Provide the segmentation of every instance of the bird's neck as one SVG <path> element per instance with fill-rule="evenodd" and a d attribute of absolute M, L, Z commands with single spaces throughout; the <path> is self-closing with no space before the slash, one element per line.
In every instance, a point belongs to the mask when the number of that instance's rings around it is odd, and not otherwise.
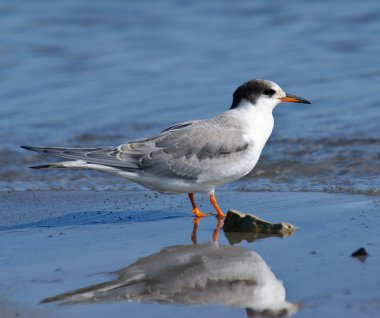
<path fill-rule="evenodd" d="M 273 108 L 267 105 L 259 104 L 261 105 L 256 104 L 254 105 L 247 101 L 240 104 L 237 108 L 229 110 L 230 116 L 234 117 L 239 121 L 239 125 L 245 130 L 249 138 L 251 138 L 255 143 L 259 144 L 263 147 L 270 136 L 273 129 L 274 123 L 272 112 Z"/>

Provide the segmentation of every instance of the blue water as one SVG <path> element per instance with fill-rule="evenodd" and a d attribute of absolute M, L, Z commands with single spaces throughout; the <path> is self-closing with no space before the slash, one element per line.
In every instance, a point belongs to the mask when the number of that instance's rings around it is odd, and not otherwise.
<path fill-rule="evenodd" d="M 263 78 L 275 81 L 287 91 L 313 101 L 313 105 L 281 105 L 275 111 L 275 129 L 258 166 L 249 177 L 227 187 L 251 191 L 258 190 L 334 191 L 380 193 L 380 104 L 379 100 L 380 66 L 380 1 L 374 1 L 242 1 L 190 1 L 186 2 L 170 1 L 32 1 L 0 2 L 0 189 L 121 189 L 138 187 L 130 183 L 100 174 L 86 172 L 54 171 L 37 172 L 26 168 L 32 164 L 51 160 L 19 149 L 18 145 L 97 146 L 118 144 L 129 139 L 153 134 L 176 122 L 214 116 L 230 106 L 233 91 L 242 83 L 253 78 Z"/>

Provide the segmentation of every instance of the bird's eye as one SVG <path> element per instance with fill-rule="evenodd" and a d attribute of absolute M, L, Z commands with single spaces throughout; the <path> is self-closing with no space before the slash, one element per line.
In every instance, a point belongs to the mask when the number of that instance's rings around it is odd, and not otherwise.
<path fill-rule="evenodd" d="M 264 94 L 270 96 L 274 95 L 275 94 L 275 90 L 271 89 L 265 89 L 263 93 Z"/>

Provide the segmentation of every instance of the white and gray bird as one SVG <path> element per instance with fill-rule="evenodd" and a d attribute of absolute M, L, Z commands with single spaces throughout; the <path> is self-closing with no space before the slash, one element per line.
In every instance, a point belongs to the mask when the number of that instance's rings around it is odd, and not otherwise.
<path fill-rule="evenodd" d="M 286 293 L 282 282 L 278 280 L 260 255 L 244 248 L 232 246 L 220 246 L 216 243 L 211 244 L 191 245 L 180 245 L 167 247 L 159 252 L 140 259 L 134 263 L 113 273 L 116 277 L 108 281 L 94 285 L 89 286 L 44 299 L 41 303 L 60 302 L 68 304 L 99 303 L 125 300 L 146 303 L 175 304 L 190 305 L 212 305 L 219 304 L 230 307 L 245 308 L 248 316 L 256 317 L 269 316 L 267 317 L 290 316 L 297 311 L 298 305 L 286 301 Z"/>
<path fill-rule="evenodd" d="M 284 92 L 276 83 L 266 80 L 255 79 L 247 82 L 237 88 L 233 95 L 233 100 L 230 109 L 211 119 L 188 121 L 171 126 L 155 136 L 142 139 L 133 140 L 116 147 L 84 148 L 40 147 L 22 146 L 22 148 L 70 160 L 31 168 L 57 168 L 90 169 L 109 173 L 125 178 L 142 185 L 150 189 L 164 193 L 187 193 L 191 202 L 194 214 L 198 217 L 205 216 L 198 208 L 194 200 L 194 193 L 208 193 L 212 204 L 217 212 L 218 217 L 224 217 L 224 214 L 217 204 L 214 193 L 216 187 L 240 179 L 249 173 L 255 166 L 274 126 L 272 111 L 280 102 L 290 102 L 310 104 L 307 100 Z"/>

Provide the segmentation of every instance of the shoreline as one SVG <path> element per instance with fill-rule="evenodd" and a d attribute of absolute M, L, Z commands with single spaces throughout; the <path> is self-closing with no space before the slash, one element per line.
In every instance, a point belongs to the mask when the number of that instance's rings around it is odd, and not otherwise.
<path fill-rule="evenodd" d="M 0 275 L 0 295 L 5 317 L 14 317 L 13 310 L 27 316 L 31 311 L 34 316 L 75 317 L 91 316 L 96 317 L 125 317 L 125 311 L 140 317 L 181 315 L 189 317 L 199 313 L 222 317 L 236 315 L 245 316 L 243 309 L 215 305 L 197 306 L 146 304 L 127 302 L 60 306 L 56 304 L 38 305 L 39 300 L 70 290 L 101 282 L 110 278 L 108 273 L 128 266 L 140 258 L 157 253 L 165 247 L 192 244 L 193 220 L 189 203 L 185 195 L 162 195 L 149 191 L 29 191 L 25 192 L 0 192 L 0 239 L 2 243 L 2 271 Z M 225 212 L 229 208 L 256 215 L 271 222 L 289 222 L 300 228 L 291 236 L 282 238 L 272 237 L 250 241 L 245 239 L 234 245 L 254 252 L 260 255 L 278 279 L 283 281 L 288 301 L 303 304 L 295 317 L 318 317 L 333 313 L 337 317 L 375 317 L 380 307 L 380 297 L 378 297 L 380 249 L 380 239 L 378 233 L 380 197 L 361 195 L 300 192 L 262 192 L 218 191 L 218 201 Z M 211 242 L 217 222 L 214 217 L 207 217 L 201 220 L 197 229 L 197 240 L 199 244 Z M 355 250 L 363 246 L 370 255 L 363 263 L 350 256 Z M 207 197 L 197 196 L 197 202 L 205 212 L 211 209 Z M 232 245 L 221 229 L 218 240 L 220 246 Z"/>

